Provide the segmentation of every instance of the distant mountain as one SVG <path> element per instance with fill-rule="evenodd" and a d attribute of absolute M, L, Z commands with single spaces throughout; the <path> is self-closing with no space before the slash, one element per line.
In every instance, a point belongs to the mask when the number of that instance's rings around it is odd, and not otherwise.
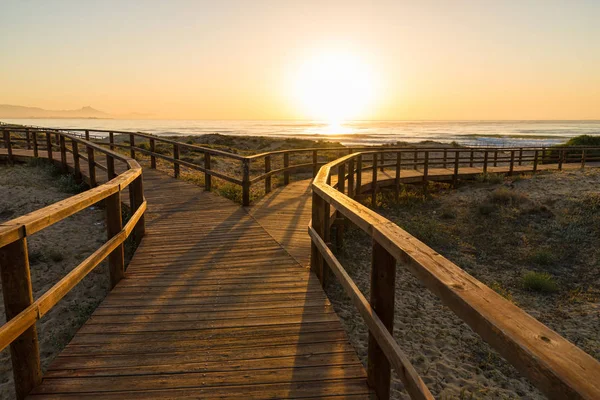
<path fill-rule="evenodd" d="M 4 105 L 0 104 L 0 118 L 112 118 L 111 115 L 88 106 L 73 110 L 48 110 L 36 107 L 30 107 L 10 105 Z"/>

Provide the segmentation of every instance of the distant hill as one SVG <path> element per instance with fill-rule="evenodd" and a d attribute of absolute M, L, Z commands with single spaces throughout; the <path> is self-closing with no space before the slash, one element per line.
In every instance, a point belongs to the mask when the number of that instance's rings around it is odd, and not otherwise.
<path fill-rule="evenodd" d="M 30 107 L 0 104 L 0 118 L 112 118 L 111 115 L 88 106 L 73 110 L 48 110 L 36 107 Z"/>

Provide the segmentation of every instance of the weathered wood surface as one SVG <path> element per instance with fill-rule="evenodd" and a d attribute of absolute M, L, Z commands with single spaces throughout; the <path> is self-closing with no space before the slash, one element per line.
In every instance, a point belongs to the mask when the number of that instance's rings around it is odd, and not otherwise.
<path fill-rule="evenodd" d="M 32 392 L 30 398 L 288 398 L 343 396 L 351 398 L 368 398 L 373 395 L 367 384 L 365 371 L 349 342 L 336 314 L 314 275 L 286 251 L 244 208 L 194 185 L 174 179 L 154 170 L 144 170 L 144 192 L 148 205 L 145 235 L 122 279 L 46 371 L 41 385 Z"/>

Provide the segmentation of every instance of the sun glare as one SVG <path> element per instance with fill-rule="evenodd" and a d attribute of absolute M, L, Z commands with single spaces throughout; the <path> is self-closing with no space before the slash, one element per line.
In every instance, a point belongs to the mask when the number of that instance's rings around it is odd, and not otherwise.
<path fill-rule="evenodd" d="M 375 77 L 370 67 L 360 59 L 351 54 L 329 52 L 305 61 L 300 66 L 294 78 L 294 93 L 295 101 L 303 114 L 310 118 L 325 121 L 334 126 L 339 126 L 342 122 L 353 119 L 364 118 L 369 112 L 373 102 L 375 93 Z"/>

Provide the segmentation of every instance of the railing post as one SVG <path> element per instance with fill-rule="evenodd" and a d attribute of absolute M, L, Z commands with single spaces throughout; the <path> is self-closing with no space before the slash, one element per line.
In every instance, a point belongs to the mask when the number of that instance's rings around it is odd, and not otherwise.
<path fill-rule="evenodd" d="M 586 163 L 586 150 L 584 149 L 582 150 L 581 161 L 581 168 L 584 168 Z"/>
<path fill-rule="evenodd" d="M 13 163 L 13 156 L 11 138 L 11 134 L 10 130 L 4 130 L 3 134 L 4 138 L 5 146 L 7 148 L 8 158 L 9 163 Z"/>
<path fill-rule="evenodd" d="M 129 186 L 130 200 L 131 214 L 135 213 L 135 212 L 142 204 L 144 200 L 143 187 L 143 177 L 141 173 Z M 134 238 L 137 245 L 139 245 L 145 233 L 145 215 L 142 215 L 135 226 L 133 230 Z"/>
<path fill-rule="evenodd" d="M 358 155 L 356 159 L 356 172 L 355 187 L 356 195 L 360 195 L 361 193 L 362 179 L 362 155 Z"/>
<path fill-rule="evenodd" d="M 509 170 L 509 176 L 513 175 L 514 168 L 515 152 L 514 150 L 511 150 L 511 156 Z"/>
<path fill-rule="evenodd" d="M 59 140 L 60 144 L 60 148 L 61 164 L 64 171 L 67 172 L 68 170 L 67 159 L 66 148 L 66 144 L 64 136 L 60 135 L 60 139 Z"/>
<path fill-rule="evenodd" d="M 355 163 L 354 158 L 353 158 L 348 161 L 348 196 L 352 198 L 355 196 L 354 191 L 355 190 L 354 183 Z"/>
<path fill-rule="evenodd" d="M 180 166 L 178 162 L 179 158 L 179 145 L 175 143 L 174 145 L 173 143 L 173 150 L 174 166 L 173 164 L 174 170 L 174 178 L 178 178 L 180 174 Z"/>
<path fill-rule="evenodd" d="M 375 206 L 378 186 L 377 181 L 378 183 L 378 161 L 377 154 L 373 152 L 372 157 L 373 155 L 372 177 L 371 188 L 372 186 L 372 206 Z"/>
<path fill-rule="evenodd" d="M 520 166 L 522 165 L 523 153 L 523 148 L 520 148 L 519 151 L 519 158 L 518 165 Z"/>
<path fill-rule="evenodd" d="M 134 159 L 135 159 L 135 148 L 134 150 L 135 144 L 135 135 L 132 133 L 130 133 L 129 136 L 130 153 L 130 157 Z"/>
<path fill-rule="evenodd" d="M 73 139 L 72 140 L 72 150 L 74 165 L 74 171 L 75 179 L 77 182 L 81 182 L 82 178 L 80 166 L 80 160 L 77 142 Z"/>
<path fill-rule="evenodd" d="M 4 246 L 0 250 L 0 271 L 6 318 L 8 322 L 33 303 L 32 289 L 26 237 Z M 40 363 L 39 347 L 36 327 L 34 323 L 14 341 L 10 345 L 11 358 L 17 399 L 24 399 L 34 387 L 40 383 L 42 377 Z"/>
<path fill-rule="evenodd" d="M 542 152 L 541 163 L 544 164 L 545 164 L 546 158 L 546 148 L 544 147 L 542 148 Z"/>
<path fill-rule="evenodd" d="M 287 169 L 289 166 L 289 153 L 287 152 L 285 153 L 284 154 L 284 185 L 288 185 L 290 182 L 290 173 Z"/>
<path fill-rule="evenodd" d="M 563 164 L 563 159 L 565 155 L 565 151 L 564 150 L 560 150 L 558 154 L 558 169 L 561 170 L 562 170 Z"/>
<path fill-rule="evenodd" d="M 149 139 L 150 143 L 150 153 L 151 151 L 150 157 L 151 165 L 151 169 L 156 169 L 156 158 L 154 154 L 155 154 L 155 141 L 154 137 Z"/>
<path fill-rule="evenodd" d="M 389 332 L 393 335 L 394 320 L 396 260 L 385 248 L 373 240 L 372 255 L 370 297 L 370 304 L 372 308 Z M 382 400 L 389 399 L 390 391 L 390 383 L 391 373 L 390 364 L 384 352 L 379 346 L 374 336 L 369 332 L 368 347 L 368 358 L 367 367 L 368 381 L 371 387 L 373 387 L 378 398 Z"/>
<path fill-rule="evenodd" d="M 46 138 L 47 152 L 48 158 L 51 162 L 53 160 L 52 149 L 51 134 L 50 132 L 46 132 Z"/>
<path fill-rule="evenodd" d="M 109 132 L 109 148 L 110 150 L 114 150 L 114 134 L 113 132 Z"/>
<path fill-rule="evenodd" d="M 250 159 L 244 158 L 242 162 L 242 206 L 249 206 L 250 200 Z M 288 184 L 289 182 L 289 175 L 288 177 Z"/>
<path fill-rule="evenodd" d="M 418 171 L 418 150 L 415 150 L 414 153 L 414 170 Z"/>
<path fill-rule="evenodd" d="M 454 170 L 453 179 L 453 186 L 456 187 L 457 185 L 459 169 L 459 165 L 460 153 L 458 150 L 455 150 Z"/>
<path fill-rule="evenodd" d="M 483 173 L 485 174 L 487 173 L 488 163 L 488 151 L 486 150 L 484 150 L 484 156 L 483 169 Z"/>
<path fill-rule="evenodd" d="M 107 181 L 111 180 L 115 175 L 115 169 L 114 158 L 109 154 L 106 155 L 107 173 Z"/>
<path fill-rule="evenodd" d="M 26 137 L 27 149 L 30 150 L 31 148 L 31 137 L 29 128 L 27 128 L 26 131 Z"/>
<path fill-rule="evenodd" d="M 268 155 L 264 157 L 265 165 L 265 172 L 266 174 L 270 172 L 271 170 L 271 157 L 272 156 Z M 271 189 L 271 175 L 269 175 L 265 177 L 265 194 L 266 194 L 270 193 Z"/>
<path fill-rule="evenodd" d="M 85 140 L 88 141 L 90 140 L 90 137 L 89 130 L 85 130 Z"/>
<path fill-rule="evenodd" d="M 424 158 L 423 177 L 423 184 L 425 188 L 427 186 L 428 178 L 428 170 L 429 164 L 428 166 L 429 160 L 429 151 L 425 151 L 424 154 Z"/>
<path fill-rule="evenodd" d="M 324 208 L 325 202 L 318 194 L 313 191 L 312 198 L 312 228 L 316 231 L 317 235 L 325 240 L 325 230 L 329 228 L 325 226 L 324 213 Z M 316 245 L 311 240 L 311 257 L 310 262 L 311 270 L 317 277 L 321 283 L 324 288 L 326 283 L 324 264 L 323 259 Z"/>
<path fill-rule="evenodd" d="M 447 148 L 444 148 L 443 153 L 443 168 L 446 169 L 447 167 Z"/>
<path fill-rule="evenodd" d="M 118 191 L 105 199 L 106 212 L 107 238 L 109 240 L 121 232 L 122 228 L 121 195 L 120 197 L 121 192 Z M 115 287 L 120 280 L 124 277 L 124 247 L 122 243 L 108 255 L 108 261 L 110 276 L 111 289 Z"/>
<path fill-rule="evenodd" d="M 494 152 L 494 157 L 493 166 L 496 167 L 497 167 L 498 153 L 498 152 L 496 149 Z"/>
<path fill-rule="evenodd" d="M 395 201 L 397 202 L 399 201 L 400 191 L 401 165 L 402 161 L 402 152 L 398 151 L 396 155 L 396 161 L 395 182 Z"/>
<path fill-rule="evenodd" d="M 60 144 L 60 134 L 57 132 L 55 132 L 55 142 L 58 147 Z"/>
<path fill-rule="evenodd" d="M 469 167 L 471 167 L 471 169 L 474 165 L 474 149 L 472 149 L 470 150 L 470 154 Z"/>
<path fill-rule="evenodd" d="M 38 143 L 37 140 L 37 132 L 38 131 L 34 130 L 32 132 L 32 137 L 33 147 L 34 157 L 39 157 Z"/>
<path fill-rule="evenodd" d="M 338 179 L 337 186 L 338 184 L 338 189 L 341 193 L 345 193 L 345 163 L 341 163 L 343 164 L 338 165 Z"/>
<path fill-rule="evenodd" d="M 536 148 L 534 156 L 533 173 L 537 171 L 538 161 L 538 151 Z"/>
<path fill-rule="evenodd" d="M 211 165 L 211 157 L 210 153 L 206 152 L 204 154 L 204 159 L 205 177 L 204 175 L 205 181 L 205 190 L 210 192 L 211 188 L 211 177 L 210 173 Z"/>
<path fill-rule="evenodd" d="M 313 176 L 313 178 L 316 177 L 318 170 L 318 157 L 317 150 L 313 150 L 312 153 L 313 171 L 312 170 Z"/>
<path fill-rule="evenodd" d="M 94 150 L 92 147 L 86 145 L 87 150 L 88 166 L 89 171 L 90 187 L 94 187 L 97 186 L 96 175 L 95 167 Z"/>

